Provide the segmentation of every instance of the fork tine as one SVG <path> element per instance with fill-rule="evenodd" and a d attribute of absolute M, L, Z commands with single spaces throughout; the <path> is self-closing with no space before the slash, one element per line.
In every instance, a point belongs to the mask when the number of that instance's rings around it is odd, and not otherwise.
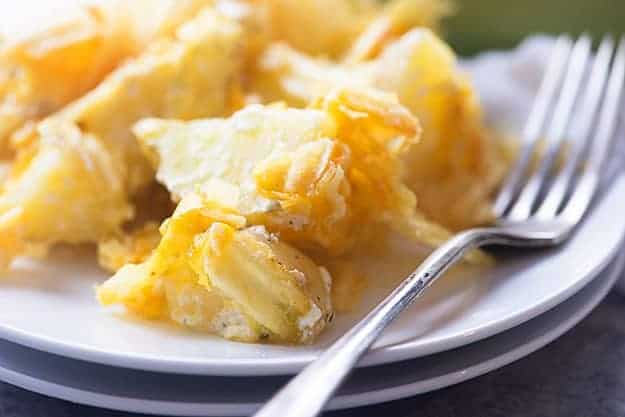
<path fill-rule="evenodd" d="M 551 186 L 536 214 L 537 219 L 550 219 L 556 215 L 563 202 L 569 187 L 579 165 L 582 154 L 587 151 L 592 128 L 599 108 L 605 85 L 608 80 L 610 65 L 614 51 L 614 42 L 612 36 L 606 36 L 602 41 L 595 59 L 589 80 L 579 112 L 579 117 L 575 120 L 571 131 L 578 137 L 571 145 L 570 155 L 561 171 Z"/>
<path fill-rule="evenodd" d="M 537 143 L 547 115 L 549 107 L 556 95 L 571 51 L 572 41 L 567 35 L 559 37 L 556 42 L 548 65 L 540 87 L 535 99 L 523 133 L 523 149 L 499 193 L 493 206 L 494 214 L 500 219 L 509 207 L 523 179 Z"/>
<path fill-rule="evenodd" d="M 601 169 L 612 143 L 617 123 L 618 113 L 625 83 L 625 37 L 621 37 L 606 91 L 606 96 L 600 116 L 596 135 L 591 145 L 588 158 L 584 166 L 584 170 L 580 176 L 569 200 L 562 212 L 563 219 L 575 223 L 579 222 L 590 204 L 599 184 L 601 177 Z"/>
<path fill-rule="evenodd" d="M 507 217 L 509 220 L 518 221 L 524 220 L 530 217 L 535 202 L 553 167 L 554 162 L 560 150 L 569 120 L 580 89 L 590 53 L 592 44 L 589 35 L 584 35 L 578 39 L 574 45 L 561 93 L 555 108 L 552 121 L 548 128 L 546 137 L 547 149 L 537 169 L 531 176 L 521 191 L 517 200 L 513 205 Z"/>

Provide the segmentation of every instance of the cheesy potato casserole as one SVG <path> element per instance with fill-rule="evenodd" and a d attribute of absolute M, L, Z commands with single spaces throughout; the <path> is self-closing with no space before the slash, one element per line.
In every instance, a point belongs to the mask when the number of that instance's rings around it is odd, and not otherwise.
<path fill-rule="evenodd" d="M 350 308 L 371 278 L 357 265 L 365 247 L 384 257 L 386 241 L 397 237 L 412 245 L 433 249 L 456 231 L 491 221 L 490 199 L 506 171 L 509 158 L 505 148 L 483 124 L 478 99 L 469 79 L 461 72 L 451 49 L 436 35 L 437 24 L 451 9 L 445 0 L 251 0 L 111 1 L 85 8 L 78 17 L 26 38 L 0 41 L 0 261 L 7 269 L 18 256 L 44 256 L 55 244 L 96 244 L 101 266 L 114 275 L 99 286 L 95 294 L 100 304 L 122 306 L 126 314 L 166 322 L 240 341 L 294 344 L 311 342 L 331 323 L 334 315 Z M 467 256 L 467 262 L 488 262 L 486 255 L 476 251 Z"/>

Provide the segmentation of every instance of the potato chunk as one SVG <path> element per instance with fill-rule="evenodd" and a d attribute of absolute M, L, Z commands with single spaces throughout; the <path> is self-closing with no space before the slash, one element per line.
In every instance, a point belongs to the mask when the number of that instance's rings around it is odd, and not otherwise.
<path fill-rule="evenodd" d="M 458 68 L 454 54 L 448 46 L 428 32 L 418 30 L 407 34 L 386 48 L 377 60 L 374 76 L 376 85 L 384 90 L 397 92 L 399 98 L 423 123 L 425 132 L 419 151 L 406 153 L 406 164 L 412 168 L 406 171 L 406 182 L 417 195 L 419 206 L 429 217 L 453 230 L 458 230 L 491 222 L 493 218 L 491 208 L 492 197 L 508 169 L 508 156 L 503 142 L 499 141 L 484 125 L 476 93 L 468 79 Z"/>
<path fill-rule="evenodd" d="M 115 71 L 93 91 L 41 123 L 27 147 L 23 148 L 11 173 L 9 182 L 0 196 L 0 217 L 7 212 L 31 213 L 13 219 L 12 229 L 19 230 L 14 236 L 14 248 L 25 247 L 32 243 L 45 246 L 58 242 L 95 242 L 119 234 L 122 223 L 132 217 L 130 198 L 153 180 L 154 172 L 131 131 L 132 124 L 144 116 L 176 117 L 181 119 L 228 114 L 233 109 L 242 63 L 242 31 L 238 23 L 211 9 L 207 9 L 179 30 L 175 39 L 161 41 L 153 45 L 144 54 Z M 95 154 L 92 159 L 107 161 L 107 170 L 98 179 L 79 174 L 90 169 L 89 158 L 79 167 L 75 155 Z M 49 198 L 52 194 L 50 178 L 58 185 L 79 183 L 64 191 L 65 202 L 56 206 L 55 216 L 50 216 Z M 65 150 L 47 145 L 59 142 L 57 132 L 46 129 L 46 125 L 60 125 L 73 136 L 72 149 Z M 6 258 L 19 254 L 20 250 L 10 250 Z M 91 186 L 79 185 L 81 181 L 98 182 Z M 8 225 L 0 225 L 3 234 Z M 103 192 L 112 188 L 114 193 Z M 59 227 L 69 223 L 72 227 Z"/>
<path fill-rule="evenodd" d="M 439 20 L 449 12 L 449 3 L 445 0 L 392 0 L 384 3 L 370 0 L 266 0 L 264 3 L 269 10 L 274 39 L 285 41 L 296 49 L 309 54 L 337 58 L 343 55 L 372 22 L 378 22 L 377 26 L 384 26 L 383 33 L 386 38 L 400 34 L 415 26 L 437 27 Z M 363 46 L 358 49 L 370 49 Z M 355 51 L 352 55 L 358 55 Z"/>
<path fill-rule="evenodd" d="M 308 342 L 324 328 L 331 313 L 331 305 L 329 297 L 330 284 L 327 272 L 318 267 L 304 254 L 282 242 L 275 236 L 268 233 L 261 225 L 237 231 L 230 226 L 220 223 L 213 223 L 206 233 L 197 237 L 191 256 L 191 262 L 202 283 L 210 285 L 236 304 L 250 317 L 268 331 L 267 337 L 271 340 L 303 343 Z"/>
<path fill-rule="evenodd" d="M 136 52 L 131 42 L 123 42 L 124 37 L 129 37 L 128 27 L 112 22 L 112 17 L 102 9 L 93 7 L 85 10 L 74 18 L 28 38 L 8 42 L 0 47 L 0 151 L 7 152 L 9 136 L 28 121 L 36 121 L 54 112 L 94 87 L 125 58 Z"/>
<path fill-rule="evenodd" d="M 337 90 L 304 111 L 280 106 L 249 106 L 227 119 L 200 120 L 188 123 L 153 119 L 140 122 L 135 129 L 137 135 L 146 146 L 158 168 L 156 177 L 179 199 L 200 190 L 241 213 L 252 224 L 265 225 L 271 232 L 279 232 L 282 238 L 300 248 L 322 249 L 334 254 L 346 251 L 359 239 L 366 239 L 370 231 L 382 224 L 433 245 L 447 235 L 442 229 L 428 223 L 415 211 L 415 197 L 401 181 L 403 165 L 400 158 L 415 144 L 420 131 L 416 120 L 390 96 L 372 91 Z"/>
<path fill-rule="evenodd" d="M 363 62 L 340 64 L 308 57 L 284 45 L 277 44 L 271 47 L 260 60 L 260 72 L 255 81 L 255 89 L 268 101 L 282 99 L 294 106 L 303 107 L 316 97 L 326 94 L 338 86 L 347 86 L 354 90 L 374 87 L 397 94 L 399 100 L 423 125 L 423 136 L 420 144 L 401 155 L 406 167 L 403 179 L 417 196 L 419 207 L 429 218 L 449 228 L 456 230 L 491 221 L 490 198 L 507 169 L 507 160 L 503 147 L 499 146 L 483 124 L 479 106 L 471 85 L 458 68 L 452 51 L 429 30 L 416 28 L 385 47 L 375 59 Z"/>
<path fill-rule="evenodd" d="M 13 141 L 13 147 L 20 147 L 21 134 L 11 137 L 19 130 L 59 110 L 64 106 L 96 87 L 108 74 L 126 60 L 140 53 L 148 43 L 162 37 L 173 37 L 178 27 L 212 1 L 206 0 L 189 0 L 174 2 L 167 0 L 150 1 L 149 8 L 146 1 L 131 1 L 112 0 L 106 3 L 68 11 L 68 16 L 41 30 L 16 39 L 11 39 L 0 45 L 0 155 L 7 153 L 10 137 Z"/>
<path fill-rule="evenodd" d="M 0 210 L 5 220 L 9 215 L 10 221 L 0 221 L 3 237 L 0 243 L 0 252 L 5 264 L 14 256 L 23 252 L 34 245 L 44 248 L 49 241 L 62 240 L 73 244 L 96 239 L 104 233 L 114 230 L 132 215 L 132 209 L 127 203 L 122 179 L 116 172 L 114 162 L 95 136 L 82 134 L 74 125 L 51 121 L 39 126 L 42 136 L 38 152 L 24 156 L 14 164 L 12 175 L 5 183 L 0 198 Z"/>
<path fill-rule="evenodd" d="M 175 214 L 162 227 L 163 237 L 158 247 L 147 261 L 138 265 L 127 265 L 98 289 L 98 298 L 105 305 L 122 304 L 130 311 L 145 318 L 170 319 L 184 326 L 217 334 L 230 339 L 245 341 L 270 341 L 292 343 L 307 343 L 323 329 L 331 314 L 329 275 L 299 251 L 283 243 L 260 227 L 247 228 L 243 217 L 200 200 L 199 196 L 189 195 L 179 206 Z"/>
<path fill-rule="evenodd" d="M 132 124 L 143 117 L 156 116 L 186 119 L 227 114 L 233 109 L 242 62 L 242 31 L 238 23 L 208 8 L 196 18 L 181 27 L 175 40 L 158 42 L 152 45 L 143 55 L 120 68 L 93 91 L 64 110 L 57 116 L 74 121 L 84 131 L 98 136 L 117 161 L 130 194 L 151 181 L 153 174 L 131 131 Z"/>

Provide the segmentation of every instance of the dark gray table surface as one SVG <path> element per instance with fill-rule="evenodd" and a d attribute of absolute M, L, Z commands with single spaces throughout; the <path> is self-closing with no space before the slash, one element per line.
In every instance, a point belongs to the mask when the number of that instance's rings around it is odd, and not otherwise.
<path fill-rule="evenodd" d="M 566 417 L 606 417 L 625 416 L 625 297 L 612 292 L 593 313 L 567 334 L 543 349 L 513 364 L 476 379 L 439 391 L 391 403 L 328 414 L 327 417 L 519 417 L 561 416 Z M 140 417 L 133 415 L 81 406 L 31 393 L 5 384 L 0 383 L 0 417 Z"/>

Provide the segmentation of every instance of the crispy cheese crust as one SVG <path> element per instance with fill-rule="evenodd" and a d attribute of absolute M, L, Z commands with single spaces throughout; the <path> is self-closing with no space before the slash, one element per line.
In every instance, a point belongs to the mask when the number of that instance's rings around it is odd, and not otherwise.
<path fill-rule="evenodd" d="M 419 208 L 430 218 L 454 231 L 491 221 L 490 200 L 507 169 L 508 163 L 507 150 L 482 123 L 480 109 L 471 85 L 465 75 L 459 71 L 452 51 L 428 29 L 414 29 L 386 45 L 375 58 L 360 62 L 341 64 L 322 59 L 313 59 L 283 44 L 270 46 L 260 60 L 256 88 L 263 96 L 285 100 L 293 106 L 304 106 L 316 97 L 325 94 L 335 87 L 348 85 L 355 89 L 376 88 L 396 94 L 399 100 L 422 124 L 424 133 L 420 144 L 403 156 L 409 169 L 405 170 L 405 183 L 416 193 Z"/>

